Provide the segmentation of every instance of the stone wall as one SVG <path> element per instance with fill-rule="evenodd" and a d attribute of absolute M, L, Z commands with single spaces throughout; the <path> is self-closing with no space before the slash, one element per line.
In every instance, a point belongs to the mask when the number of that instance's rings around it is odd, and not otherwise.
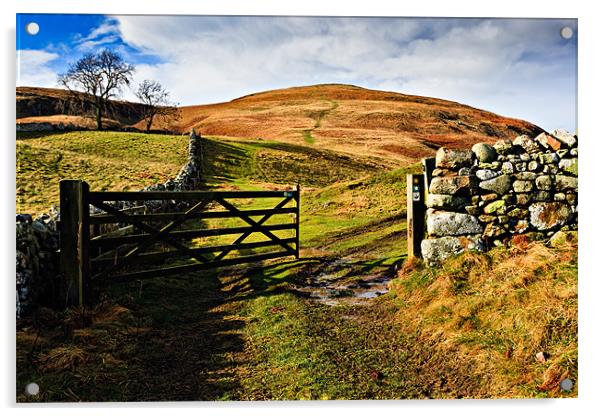
<path fill-rule="evenodd" d="M 49 213 L 41 215 L 34 219 L 29 214 L 16 214 L 16 312 L 18 318 L 28 311 L 33 304 L 39 303 L 42 297 L 47 299 L 54 298 L 59 292 L 59 235 L 57 222 L 60 218 L 60 212 L 56 207 L 52 207 Z M 193 129 L 190 135 L 187 161 L 175 178 L 169 180 L 162 184 L 157 184 L 146 187 L 141 191 L 178 191 L 193 190 L 198 188 L 202 179 L 202 137 L 196 134 Z M 131 201 L 118 201 L 112 205 L 122 209 L 137 207 L 146 212 L 161 212 L 182 208 L 174 201 L 147 201 L 143 202 Z M 90 207 L 90 214 L 97 214 L 102 212 L 94 207 Z M 119 223 L 113 228 L 119 228 Z"/>
<path fill-rule="evenodd" d="M 29 309 L 30 303 L 34 302 L 44 296 L 51 297 L 58 294 L 59 255 L 57 255 L 59 247 L 59 238 L 57 230 L 56 213 L 42 215 L 35 219 L 26 214 L 17 214 L 16 219 L 16 313 L 18 318 Z"/>
<path fill-rule="evenodd" d="M 577 136 L 562 130 L 555 130 L 551 134 L 543 133 L 533 138 L 523 135 L 511 140 L 501 140 L 492 145 L 481 143 L 474 145 L 471 150 L 455 150 L 440 148 L 436 155 L 436 165 L 426 201 L 427 238 L 423 240 L 421 246 L 423 257 L 428 264 L 433 265 L 448 257 L 466 250 L 485 250 L 492 246 L 506 245 L 517 235 L 527 234 L 531 239 L 551 239 L 557 234 L 570 234 L 577 230 L 578 182 L 578 157 Z"/>

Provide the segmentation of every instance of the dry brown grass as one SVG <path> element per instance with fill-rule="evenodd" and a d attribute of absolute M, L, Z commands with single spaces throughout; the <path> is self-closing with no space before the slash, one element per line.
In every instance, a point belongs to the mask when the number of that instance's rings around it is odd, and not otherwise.
<path fill-rule="evenodd" d="M 258 137 L 297 143 L 302 142 L 302 130 L 314 128 L 317 113 L 321 113 L 320 125 L 312 131 L 316 144 L 329 149 L 402 159 L 414 160 L 432 153 L 435 146 L 466 147 L 480 141 L 491 142 L 501 138 L 513 138 L 520 132 L 532 132 L 538 129 L 531 124 L 523 121 L 508 118 L 453 102 L 438 99 L 365 89 L 347 85 L 318 85 L 264 92 L 243 97 L 227 103 L 184 107 L 178 127 L 183 131 L 195 128 L 206 134 L 231 136 Z M 409 152 L 399 151 L 409 147 Z"/>
<path fill-rule="evenodd" d="M 45 371 L 72 370 L 81 365 L 87 360 L 87 355 L 82 348 L 75 346 L 62 346 L 53 349 L 42 355 L 39 359 L 40 368 Z"/>
<path fill-rule="evenodd" d="M 554 250 L 540 243 L 530 243 L 510 250 L 495 250 L 489 254 L 467 253 L 449 261 L 440 269 L 428 270 L 421 263 L 415 261 L 404 266 L 393 286 L 405 306 L 400 313 L 400 319 L 410 328 L 418 332 L 425 343 L 435 344 L 453 360 L 471 360 L 476 374 L 489 375 L 488 390 L 498 397 L 516 397 L 563 396 L 558 384 L 565 378 L 577 379 L 577 246 L 571 243 Z M 542 350 L 548 359 L 543 363 L 536 361 L 535 354 Z"/>
<path fill-rule="evenodd" d="M 87 130 L 85 129 L 93 130 L 97 127 L 95 118 L 91 116 L 58 115 L 50 115 L 48 116 L 40 116 L 24 117 L 17 119 L 17 124 L 42 123 L 48 123 L 57 126 L 61 123 L 66 126 L 70 124 L 76 129 Z M 107 118 L 103 118 L 103 126 L 109 129 L 121 127 L 117 121 Z"/>

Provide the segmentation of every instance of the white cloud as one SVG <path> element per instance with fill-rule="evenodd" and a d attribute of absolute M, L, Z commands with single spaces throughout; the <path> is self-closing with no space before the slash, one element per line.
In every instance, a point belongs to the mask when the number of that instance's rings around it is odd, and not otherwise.
<path fill-rule="evenodd" d="M 366 60 L 383 59 L 388 51 L 375 48 L 375 42 L 386 42 L 388 48 L 394 48 L 392 40 L 410 40 L 420 25 L 410 21 L 402 25 L 389 22 L 377 30 L 367 19 L 245 18 L 215 18 L 136 16 L 114 17 L 118 21 L 123 40 L 130 45 L 151 54 L 160 56 L 165 63 L 154 65 L 138 65 L 136 77 L 140 79 L 151 77 L 158 80 L 171 90 L 173 97 L 186 104 L 193 104 L 231 99 L 247 93 L 256 92 L 262 89 L 323 82 L 358 82 L 357 63 Z"/>
<path fill-rule="evenodd" d="M 74 42 L 77 49 L 82 52 L 91 52 L 105 45 L 112 44 L 120 40 L 119 30 L 115 20 L 108 18 L 101 25 L 93 29 L 90 33 L 85 36 L 81 35 L 77 37 Z"/>
<path fill-rule="evenodd" d="M 17 50 L 17 86 L 28 86 L 47 87 L 49 88 L 56 87 L 57 82 L 57 73 L 48 65 L 55 60 L 60 56 L 58 54 L 49 52 L 42 50 Z"/>
<path fill-rule="evenodd" d="M 574 90 L 564 80 L 577 77 L 570 67 L 575 51 L 559 44 L 559 29 L 568 22 L 530 19 L 457 20 L 427 19 L 314 18 L 127 16 L 112 16 L 124 43 L 160 58 L 163 63 L 151 65 L 138 65 L 136 79 L 152 78 L 158 80 L 172 92 L 172 97 L 185 105 L 228 100 L 249 93 L 274 88 L 329 82 L 355 83 L 362 86 L 451 99 L 507 115 L 528 119 L 549 129 L 558 127 L 574 128 Z M 564 117 L 557 118 L 557 111 L 542 106 L 542 95 L 551 103 L 562 103 Z"/>

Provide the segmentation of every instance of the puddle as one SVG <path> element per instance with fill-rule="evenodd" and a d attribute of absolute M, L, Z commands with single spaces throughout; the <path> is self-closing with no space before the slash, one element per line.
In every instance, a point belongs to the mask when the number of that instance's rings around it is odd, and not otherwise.
<path fill-rule="evenodd" d="M 384 270 L 378 274 L 360 275 L 349 275 L 355 263 L 351 261 L 343 259 L 339 259 L 324 265 L 323 272 L 315 277 L 310 285 L 297 288 L 298 292 L 309 298 L 326 305 L 357 304 L 379 297 L 388 292 L 388 284 L 391 280 L 394 273 L 394 269 Z"/>

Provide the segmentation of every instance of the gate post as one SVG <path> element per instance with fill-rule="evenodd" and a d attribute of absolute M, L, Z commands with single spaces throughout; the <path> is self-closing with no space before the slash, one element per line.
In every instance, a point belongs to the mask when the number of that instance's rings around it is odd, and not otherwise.
<path fill-rule="evenodd" d="M 300 211 L 300 196 L 301 190 L 300 183 L 296 185 L 295 199 L 296 203 L 295 224 L 296 242 L 295 240 L 296 255 L 296 259 L 300 259 L 300 237 L 299 233 Z"/>
<path fill-rule="evenodd" d="M 87 305 L 90 300 L 90 274 L 89 251 L 89 210 L 87 202 L 88 184 L 79 180 L 61 180 L 60 185 L 60 261 L 61 269 L 64 279 L 62 290 L 67 306 L 80 306 Z"/>
<path fill-rule="evenodd" d="M 423 174 L 407 174 L 407 183 L 406 181 L 407 193 L 407 254 L 408 258 L 415 257 L 421 257 L 421 242 L 424 236 L 425 220 L 425 193 L 424 184 L 425 182 Z"/>

